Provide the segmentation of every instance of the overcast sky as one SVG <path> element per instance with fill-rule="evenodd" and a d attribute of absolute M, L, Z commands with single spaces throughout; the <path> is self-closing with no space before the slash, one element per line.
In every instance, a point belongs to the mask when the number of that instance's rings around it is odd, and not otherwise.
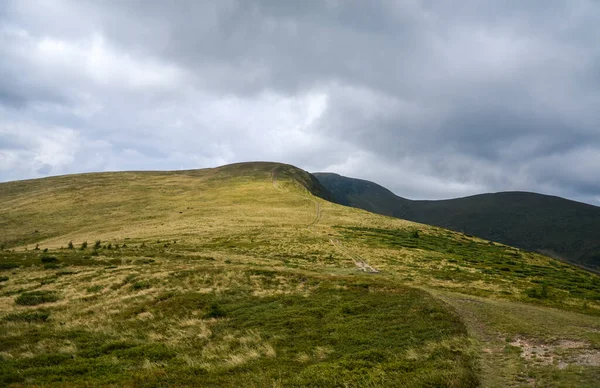
<path fill-rule="evenodd" d="M 0 181 L 91 171 L 204 168 L 240 161 L 263 160 L 287 162 L 312 172 L 327 171 L 378 182 L 401 196 L 418 199 L 448 198 L 493 191 L 524 190 L 552 194 L 600 205 L 600 2 L 593 0 L 545 1 L 409 1 L 245 1 L 163 1 L 5 0 L 0 3 Z"/>

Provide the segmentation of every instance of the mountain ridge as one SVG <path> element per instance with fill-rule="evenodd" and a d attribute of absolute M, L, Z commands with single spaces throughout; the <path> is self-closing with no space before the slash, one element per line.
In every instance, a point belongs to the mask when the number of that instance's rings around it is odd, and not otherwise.
<path fill-rule="evenodd" d="M 332 193 L 338 203 L 359 208 L 381 214 L 446 228 L 517 247 L 537 251 L 596 271 L 600 266 L 600 237 L 594 231 L 600 230 L 600 207 L 555 196 L 523 191 L 510 191 L 478 194 L 461 198 L 438 200 L 411 200 L 398 196 L 381 185 L 365 180 L 345 177 L 335 173 L 314 173 L 315 177 Z"/>

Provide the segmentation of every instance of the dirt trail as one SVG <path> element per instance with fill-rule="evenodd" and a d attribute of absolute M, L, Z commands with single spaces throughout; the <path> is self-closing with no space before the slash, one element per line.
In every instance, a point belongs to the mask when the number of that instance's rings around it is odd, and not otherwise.
<path fill-rule="evenodd" d="M 419 287 L 453 308 L 467 327 L 470 337 L 474 339 L 480 350 L 480 360 L 482 387 L 512 387 L 549 386 L 542 373 L 536 376 L 542 368 L 556 368 L 560 370 L 572 367 L 600 367 L 600 351 L 582 335 L 579 339 L 573 339 L 573 334 L 561 329 L 554 329 L 554 333 L 540 336 L 529 334 L 518 325 L 527 325 L 526 321 L 533 318 L 537 322 L 550 322 L 549 326 L 556 325 L 552 320 L 558 312 L 549 307 L 534 307 L 518 302 L 489 299 L 426 287 Z M 567 326 L 574 325 L 580 330 L 585 328 L 575 316 L 568 321 L 561 321 Z M 529 317 L 520 322 L 513 318 L 517 316 Z M 590 333 L 595 333 L 597 329 L 593 327 L 587 327 Z M 513 322 L 506 327 L 505 319 Z"/>
<path fill-rule="evenodd" d="M 277 178 L 276 171 L 277 167 L 275 167 L 275 168 L 271 170 L 271 177 L 273 186 L 276 190 L 280 190 L 277 184 Z"/>
<path fill-rule="evenodd" d="M 310 228 L 314 226 L 321 220 L 322 216 L 322 210 L 320 200 L 311 198 L 303 195 L 297 194 L 296 195 L 304 199 L 309 200 L 315 204 L 315 215 L 313 219 L 306 227 Z M 278 186 L 277 179 L 277 167 L 271 170 L 271 176 L 273 187 L 279 191 L 283 190 Z"/>
<path fill-rule="evenodd" d="M 379 270 L 378 270 L 367 263 L 363 258 L 356 254 L 352 252 L 344 246 L 341 241 L 330 238 L 329 242 L 347 257 L 351 259 L 358 268 L 363 271 L 369 273 L 379 273 Z"/>
<path fill-rule="evenodd" d="M 352 252 L 347 248 L 346 248 L 341 241 L 329 238 L 331 244 L 345 256 L 351 259 L 357 267 L 358 269 L 367 273 L 380 273 L 377 269 L 368 264 L 368 262 L 358 255 Z M 308 229 L 316 233 L 313 228 L 315 226 L 320 222 L 323 214 L 321 203 L 318 199 L 310 198 L 302 195 L 298 195 L 303 198 L 311 200 L 315 205 L 315 215 L 312 221 L 307 226 Z M 277 167 L 271 170 L 271 178 L 274 189 L 282 191 L 277 182 Z"/>
<path fill-rule="evenodd" d="M 311 227 L 317 224 L 320 220 L 322 216 L 322 212 L 321 203 L 317 200 L 315 200 L 315 208 L 316 212 L 315 217 L 311 223 L 310 223 L 309 227 Z"/>
<path fill-rule="evenodd" d="M 488 324 L 486 324 L 476 312 L 478 307 L 469 305 L 474 304 L 476 305 L 482 302 L 476 298 L 472 298 L 468 296 L 453 297 L 447 294 L 425 287 L 420 288 L 451 306 L 457 313 L 468 328 L 469 336 L 477 342 L 481 351 L 479 360 L 482 371 L 481 375 L 482 379 L 482 386 L 487 387 L 525 387 L 535 385 L 535 380 L 528 379 L 524 381 L 519 382 L 517 376 L 521 370 L 517 362 L 515 362 L 514 356 L 507 355 L 505 350 L 506 344 L 505 338 Z"/>

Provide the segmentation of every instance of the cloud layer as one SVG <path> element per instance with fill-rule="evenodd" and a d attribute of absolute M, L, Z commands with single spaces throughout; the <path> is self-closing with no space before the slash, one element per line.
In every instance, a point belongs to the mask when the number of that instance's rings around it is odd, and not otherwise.
<path fill-rule="evenodd" d="M 600 13 L 600 5 L 594 0 L 532 2 L 428 1 L 232 1 L 21 1 L 0 4 L 0 139 L 0 181 L 86 171 L 200 168 L 240 161 L 267 160 L 287 162 L 311 171 L 332 171 L 381 183 L 403 197 L 423 199 L 447 198 L 489 191 L 526 190 L 558 195 L 600 205 Z"/>

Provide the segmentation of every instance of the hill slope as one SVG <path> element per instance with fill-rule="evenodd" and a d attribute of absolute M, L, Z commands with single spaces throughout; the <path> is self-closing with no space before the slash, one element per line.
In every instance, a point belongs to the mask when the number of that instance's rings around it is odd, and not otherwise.
<path fill-rule="evenodd" d="M 429 226 L 386 217 L 325 201 L 328 194 L 309 174 L 292 166 L 270 163 L 247 163 L 193 171 L 84 174 L 0 184 L 0 234 L 4 247 L 0 259 L 0 385 L 31 386 L 300 386 L 499 386 L 560 385 L 594 386 L 600 375 L 600 318 L 600 277 L 540 255 Z M 530 358 L 530 347 L 544 345 L 544 357 Z"/>
<path fill-rule="evenodd" d="M 328 173 L 316 173 L 316 177 L 330 191 L 338 203 L 363 209 L 382 214 L 446 228 L 525 249 L 538 251 L 577 264 L 600 270 L 600 208 L 593 206 L 553 196 L 523 192 L 505 192 L 479 195 L 448 200 L 430 201 L 414 201 L 399 197 L 383 187 L 371 182 Z"/>

